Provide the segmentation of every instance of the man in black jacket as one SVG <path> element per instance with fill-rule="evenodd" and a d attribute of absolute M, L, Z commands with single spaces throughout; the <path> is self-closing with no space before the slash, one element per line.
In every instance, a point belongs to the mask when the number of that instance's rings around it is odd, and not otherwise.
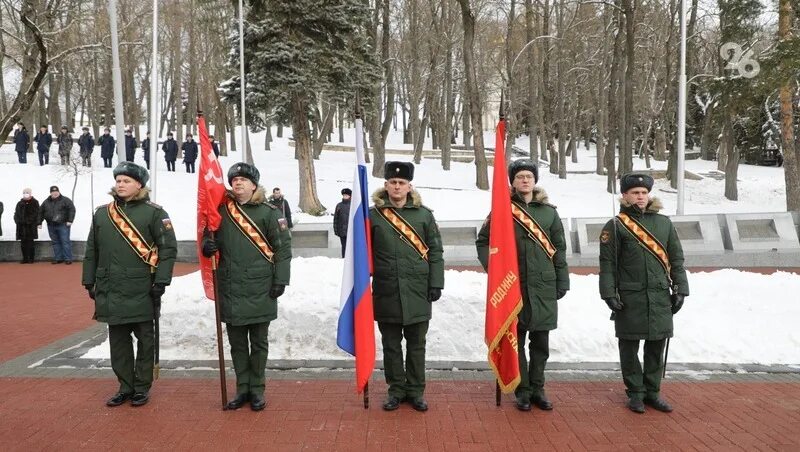
<path fill-rule="evenodd" d="M 135 158 L 135 150 L 137 146 L 137 142 L 133 134 L 132 130 L 125 130 L 125 139 L 126 161 L 133 162 Z"/>
<path fill-rule="evenodd" d="M 348 227 L 349 215 L 351 200 L 352 190 L 348 188 L 341 189 L 342 201 L 338 203 L 335 209 L 333 222 L 334 234 L 340 238 L 341 245 L 342 249 L 341 252 L 343 259 L 345 255 Z"/>
<path fill-rule="evenodd" d="M 16 128 L 14 134 L 13 140 L 15 144 L 15 149 L 18 156 L 18 161 L 23 164 L 27 163 L 27 153 L 30 140 L 27 130 L 23 123 L 19 123 Z"/>
<path fill-rule="evenodd" d="M 197 142 L 194 141 L 191 133 L 186 135 L 186 141 L 183 143 L 181 148 L 183 152 L 183 162 L 185 165 L 187 173 L 195 173 L 195 162 L 198 155 L 198 149 Z"/>
<path fill-rule="evenodd" d="M 178 150 L 177 143 L 174 139 L 172 132 L 168 132 L 167 139 L 163 142 L 162 146 L 162 150 L 164 154 L 164 158 L 167 165 L 167 172 L 175 172 L 175 163 L 177 159 Z"/>
<path fill-rule="evenodd" d="M 37 144 L 37 148 L 39 159 L 40 166 L 42 166 L 49 163 L 49 153 L 50 147 L 52 143 L 52 135 L 48 131 L 47 126 L 40 126 L 40 130 L 35 137 L 34 140 Z"/>
<path fill-rule="evenodd" d="M 293 228 L 293 224 L 291 214 L 291 209 L 289 205 L 287 200 L 283 196 L 280 187 L 275 187 L 272 192 L 272 196 L 268 200 L 268 202 L 279 209 L 283 214 L 287 222 L 288 228 L 291 229 Z"/>
<path fill-rule="evenodd" d="M 106 127 L 104 130 L 104 134 L 98 139 L 98 143 L 101 147 L 101 156 L 104 163 L 104 167 L 108 168 L 112 168 L 112 162 L 115 150 L 116 142 L 114 138 L 110 134 L 110 129 Z"/>
<path fill-rule="evenodd" d="M 79 150 L 79 154 L 81 157 L 82 162 L 82 166 L 87 167 L 91 167 L 91 158 L 94 148 L 95 142 L 90 132 L 88 127 L 82 127 L 82 134 L 78 140 Z"/>
<path fill-rule="evenodd" d="M 64 262 L 68 265 L 72 264 L 73 257 L 71 248 L 70 233 L 70 229 L 73 222 L 76 211 L 73 202 L 68 198 L 60 194 L 58 186 L 50 186 L 50 196 L 42 202 L 39 212 L 39 228 L 41 228 L 41 222 L 46 220 L 49 235 L 52 243 L 54 259 L 52 263 L 57 264 Z"/>

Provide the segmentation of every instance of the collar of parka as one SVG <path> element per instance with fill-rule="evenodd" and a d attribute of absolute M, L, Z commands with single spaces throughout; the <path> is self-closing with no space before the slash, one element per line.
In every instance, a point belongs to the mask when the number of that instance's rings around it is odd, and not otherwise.
<path fill-rule="evenodd" d="M 532 193 L 533 197 L 531 202 L 550 205 L 549 202 L 549 198 L 546 192 L 543 188 L 534 185 Z M 512 187 L 512 200 L 518 201 L 524 203 L 523 197 Z"/>
<path fill-rule="evenodd" d="M 373 192 L 372 196 L 372 200 L 376 208 L 377 207 L 391 207 L 392 205 L 389 199 L 388 191 L 382 187 Z M 404 208 L 417 208 L 423 205 L 420 194 L 414 189 L 412 189 L 407 196 L 407 200 Z"/>
<path fill-rule="evenodd" d="M 638 216 L 647 213 L 659 213 L 663 208 L 663 203 L 659 198 L 655 197 L 650 198 L 647 205 L 643 211 L 637 206 L 628 202 L 624 198 L 620 197 L 619 201 L 620 205 L 620 211 L 630 214 Z"/>
<path fill-rule="evenodd" d="M 256 189 L 249 201 L 244 204 L 249 205 L 254 205 L 261 204 L 265 203 L 266 197 L 266 192 L 264 187 L 259 185 Z M 232 190 L 227 190 L 226 196 L 231 199 L 238 202 L 236 197 Z"/>
<path fill-rule="evenodd" d="M 148 187 L 145 186 L 140 189 L 138 193 L 131 198 L 128 202 L 140 201 L 144 201 L 149 200 L 149 195 L 150 191 Z M 126 202 L 126 201 L 119 196 L 116 191 L 116 187 L 112 187 L 109 193 L 116 200 L 120 202 Z"/>

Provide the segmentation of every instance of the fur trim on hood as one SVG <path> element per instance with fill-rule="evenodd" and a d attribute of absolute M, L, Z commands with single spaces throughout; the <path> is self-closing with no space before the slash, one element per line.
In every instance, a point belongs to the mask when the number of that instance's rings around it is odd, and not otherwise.
<path fill-rule="evenodd" d="M 653 197 L 649 200 L 644 212 L 655 213 L 659 213 L 663 208 L 663 204 L 661 200 L 657 197 Z M 619 200 L 621 207 L 632 207 L 632 205 L 620 196 Z"/>
<path fill-rule="evenodd" d="M 139 192 L 135 195 L 131 201 L 138 201 L 142 200 L 149 199 L 149 195 L 150 191 L 148 187 L 143 186 Z M 118 197 L 115 186 L 114 188 L 113 186 L 108 194 L 116 198 Z"/>
<path fill-rule="evenodd" d="M 381 187 L 373 192 L 372 197 L 373 204 L 377 207 L 383 207 L 387 202 L 388 198 L 388 194 L 385 188 Z M 414 189 L 412 189 L 408 196 L 410 196 L 414 207 L 422 207 L 422 202 L 420 194 Z"/>
<path fill-rule="evenodd" d="M 549 202 L 549 198 L 546 192 L 543 188 L 536 186 L 533 187 L 532 196 L 533 194 L 532 202 L 535 202 L 543 204 L 551 205 Z M 512 195 L 520 196 L 516 192 L 516 191 L 512 186 Z"/>
<path fill-rule="evenodd" d="M 252 205 L 266 203 L 267 201 L 266 195 L 266 191 L 264 187 L 259 184 L 252 197 L 246 204 L 254 204 Z M 226 191 L 226 196 L 231 199 L 236 200 L 236 198 L 231 189 Z"/>

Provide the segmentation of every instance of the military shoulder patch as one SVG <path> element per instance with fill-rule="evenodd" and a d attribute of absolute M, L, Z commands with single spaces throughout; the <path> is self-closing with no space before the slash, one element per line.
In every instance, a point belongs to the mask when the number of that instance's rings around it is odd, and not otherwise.
<path fill-rule="evenodd" d="M 284 218 L 279 218 L 278 221 L 279 226 L 282 231 L 284 231 L 288 229 L 288 223 L 286 219 Z"/>
<path fill-rule="evenodd" d="M 173 227 L 170 219 L 169 218 L 165 218 L 161 220 L 162 222 L 162 224 L 166 230 L 170 230 L 174 228 Z"/>
<path fill-rule="evenodd" d="M 600 242 L 604 244 L 608 242 L 610 239 L 610 235 L 609 231 L 605 230 L 603 230 L 599 238 Z"/>

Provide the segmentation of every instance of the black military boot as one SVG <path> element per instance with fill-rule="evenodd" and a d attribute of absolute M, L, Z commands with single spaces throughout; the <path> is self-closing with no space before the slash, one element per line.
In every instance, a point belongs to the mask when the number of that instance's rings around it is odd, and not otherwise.
<path fill-rule="evenodd" d="M 393 411 L 399 408 L 400 404 L 400 399 L 396 397 L 392 396 L 388 396 L 386 400 L 384 402 L 382 406 L 383 410 L 388 411 Z"/>
<path fill-rule="evenodd" d="M 645 404 L 659 411 L 667 413 L 672 412 L 673 410 L 672 406 L 667 402 L 659 397 L 654 399 L 650 398 L 645 398 L 644 401 Z"/>
<path fill-rule="evenodd" d="M 149 392 L 136 392 L 131 398 L 131 406 L 141 406 L 147 404 L 149 400 Z"/>
<path fill-rule="evenodd" d="M 243 394 L 239 394 L 233 399 L 228 402 L 225 407 L 226 410 L 236 410 L 242 407 L 249 399 L 249 394 L 245 393 Z"/>
<path fill-rule="evenodd" d="M 553 405 L 545 395 L 539 395 L 531 397 L 531 403 L 539 408 L 539 409 L 548 411 L 553 409 Z"/>
<path fill-rule="evenodd" d="M 415 397 L 410 400 L 410 404 L 411 404 L 413 409 L 420 412 L 424 412 L 428 410 L 428 406 L 427 403 L 424 398 L 420 396 L 421 397 Z"/>
<path fill-rule="evenodd" d="M 635 398 L 630 398 L 627 403 L 627 407 L 632 411 L 640 414 L 645 413 L 645 407 L 643 401 L 639 399 Z"/>
<path fill-rule="evenodd" d="M 120 405 L 130 398 L 132 394 L 128 393 L 120 393 L 122 392 L 116 394 L 106 401 L 106 405 L 110 407 L 115 407 Z"/>
<path fill-rule="evenodd" d="M 266 405 L 266 398 L 262 395 L 258 395 L 252 394 L 250 397 L 250 405 L 252 411 L 260 411 L 264 409 Z"/>
<path fill-rule="evenodd" d="M 518 410 L 523 411 L 531 411 L 531 405 L 530 401 L 527 397 L 517 396 L 515 399 L 515 406 Z"/>

